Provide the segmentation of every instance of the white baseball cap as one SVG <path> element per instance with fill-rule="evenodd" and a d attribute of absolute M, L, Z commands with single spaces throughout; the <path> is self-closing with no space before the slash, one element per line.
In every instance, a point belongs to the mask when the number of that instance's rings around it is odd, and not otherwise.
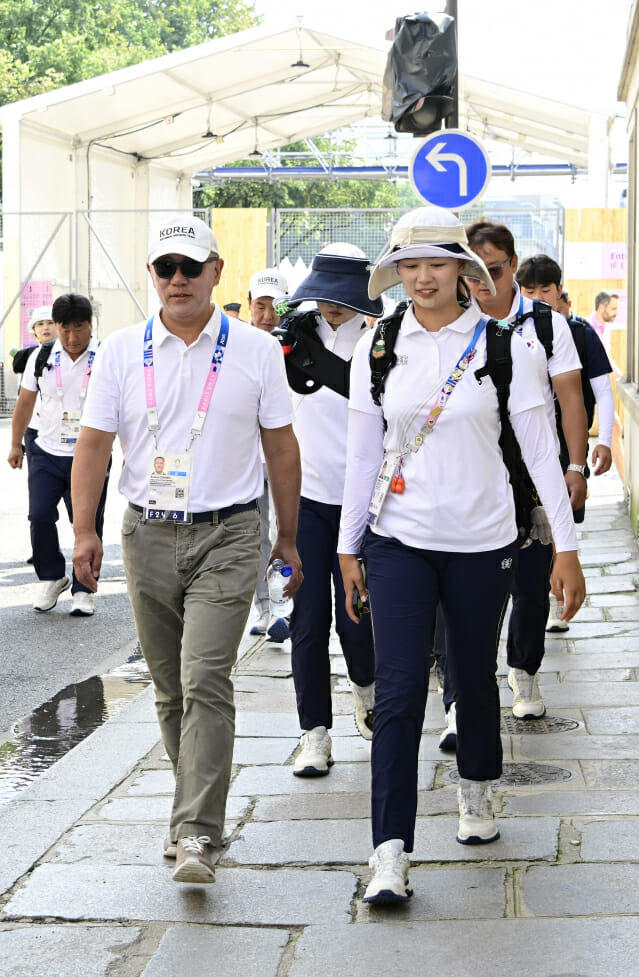
<path fill-rule="evenodd" d="M 47 305 L 34 308 L 31 313 L 28 328 L 33 331 L 34 326 L 43 321 L 53 321 L 52 310 L 52 305 Z"/>
<path fill-rule="evenodd" d="M 461 275 L 480 280 L 495 294 L 495 285 L 482 259 L 469 248 L 465 228 L 459 219 L 450 211 L 437 207 L 421 207 L 404 214 L 392 230 L 389 243 L 375 265 L 370 279 L 369 296 L 375 298 L 401 282 L 397 269 L 397 262 L 402 259 L 424 257 L 456 258 L 462 261 Z"/>
<path fill-rule="evenodd" d="M 197 217 L 185 215 L 177 215 L 167 220 L 151 237 L 148 259 L 149 264 L 159 258 L 169 254 L 178 254 L 203 262 L 213 253 L 219 257 L 219 248 L 213 232 L 209 226 Z"/>
<path fill-rule="evenodd" d="M 252 300 L 262 297 L 270 297 L 274 299 L 278 299 L 288 294 L 288 286 L 287 281 L 283 274 L 275 268 L 267 268 L 254 273 L 250 280 L 249 287 L 249 294 Z"/>

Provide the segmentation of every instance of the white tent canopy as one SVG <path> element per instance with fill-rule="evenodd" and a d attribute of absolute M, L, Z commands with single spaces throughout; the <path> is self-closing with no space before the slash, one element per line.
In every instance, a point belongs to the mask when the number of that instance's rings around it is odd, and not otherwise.
<path fill-rule="evenodd" d="M 164 213 L 192 207 L 191 179 L 195 173 L 293 142 L 379 115 L 386 51 L 301 26 L 278 30 L 259 28 L 231 35 L 0 108 L 3 147 L 4 315 L 11 313 L 28 280 L 90 291 L 99 301 L 110 299 L 110 316 L 130 318 L 130 295 L 141 310 L 149 305 L 144 271 L 149 233 Z M 460 79 L 460 124 L 474 133 L 495 138 L 581 166 L 586 165 L 593 142 L 592 119 L 582 110 L 468 78 Z M 125 303 L 118 305 L 117 291 L 124 294 Z"/>

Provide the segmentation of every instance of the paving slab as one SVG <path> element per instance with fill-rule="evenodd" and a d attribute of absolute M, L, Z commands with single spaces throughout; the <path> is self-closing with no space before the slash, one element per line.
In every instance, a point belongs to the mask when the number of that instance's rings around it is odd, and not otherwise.
<path fill-rule="evenodd" d="M 102 863 L 129 865 L 167 865 L 162 853 L 162 842 L 168 832 L 166 824 L 128 824 L 92 823 L 75 826 L 58 844 L 48 860 L 52 863 L 74 864 L 83 862 L 88 863 L 97 858 Z"/>
<path fill-rule="evenodd" d="M 629 575 L 617 575 L 619 576 L 602 577 L 589 580 L 587 591 L 589 595 L 615 594 L 622 592 L 636 592 L 636 585 L 633 576 Z"/>
<path fill-rule="evenodd" d="M 139 939 L 141 931 L 138 927 L 119 927 L 99 925 L 75 926 L 40 926 L 21 926 L 0 929 L 0 977 L 109 977 L 121 956 Z"/>
<path fill-rule="evenodd" d="M 625 760 L 616 761 L 606 760 L 601 761 L 583 760 L 581 764 L 585 785 L 591 788 L 598 788 L 623 789 L 628 783 L 637 784 L 639 780 L 639 761 Z"/>
<path fill-rule="evenodd" d="M 168 827 L 172 804 L 172 798 L 165 795 L 159 795 L 155 797 L 114 797 L 100 807 L 97 813 L 100 818 L 109 821 L 118 822 L 144 822 L 159 821 Z M 243 797 L 232 798 L 228 797 L 226 808 L 226 815 L 227 821 L 234 821 L 242 817 L 248 806 L 248 799 Z"/>
<path fill-rule="evenodd" d="M 639 602 L 639 594 L 629 591 L 624 593 L 592 594 L 587 595 L 587 601 L 589 605 L 594 607 L 613 608 L 628 606 L 636 606 Z M 611 612 L 613 617 L 615 612 Z"/>
<path fill-rule="evenodd" d="M 538 920 L 534 919 L 470 920 L 461 926 L 456 921 L 404 922 L 400 913 L 389 907 L 382 922 L 369 926 L 309 927 L 299 939 L 288 977 L 364 977 L 379 977 L 399 973 L 404 977 L 423 977 L 426 973 L 444 977 L 458 977 L 467 971 L 474 977 L 511 977 L 515 974 L 553 977 L 639 977 L 639 930 L 634 919 Z"/>
<path fill-rule="evenodd" d="M 414 895 L 407 903 L 399 907 L 400 911 L 397 915 L 404 921 L 455 919 L 461 920 L 474 919 L 500 919 L 505 915 L 506 907 L 505 870 L 496 868 L 470 869 L 457 869 L 411 868 L 409 876 Z M 388 909 L 358 902 L 356 922 L 388 923 Z"/>
<path fill-rule="evenodd" d="M 608 706 L 639 703 L 639 687 L 634 683 L 615 682 L 611 683 L 600 683 L 596 685 L 584 683 L 575 688 L 571 684 L 565 683 L 547 687 L 544 691 L 544 700 L 548 709 L 555 711 L 562 706 L 574 706 L 582 708 L 590 706 Z M 507 690 L 502 690 L 502 704 L 512 704 L 512 691 L 509 696 Z"/>
<path fill-rule="evenodd" d="M 639 914 L 639 864 L 566 864 L 549 867 L 530 867 L 526 873 L 523 885 L 523 895 L 527 908 L 537 916 L 609 915 Z"/>
<path fill-rule="evenodd" d="M 344 794 L 297 795 L 293 797 L 263 797 L 258 799 L 252 814 L 252 821 L 269 821 L 314 820 L 321 811 L 322 818 L 342 820 L 356 818 L 369 818 L 371 805 L 370 791 L 354 794 Z M 456 789 L 450 787 L 444 789 L 424 790 L 418 791 L 418 815 L 450 813 L 457 813 L 458 809 Z"/>
<path fill-rule="evenodd" d="M 560 816 L 587 815 L 639 815 L 639 794 L 633 791 L 613 790 L 586 791 L 582 790 L 568 790 L 561 793 L 543 792 L 528 794 L 513 794 L 503 791 L 504 813 L 511 815 L 543 815 L 550 814 Z"/>
<path fill-rule="evenodd" d="M 150 920 L 237 925 L 268 925 L 291 926 L 308 925 L 320 919 L 338 923 L 347 919 L 356 884 L 356 877 L 348 871 L 218 869 L 214 885 L 199 886 L 183 885 L 171 881 L 172 865 L 169 859 L 164 866 L 116 866 L 94 860 L 89 864 L 43 864 L 36 869 L 26 883 L 10 900 L 4 908 L 4 919 L 29 917 L 77 920 Z"/>
<path fill-rule="evenodd" d="M 250 823 L 243 826 L 239 838 L 232 843 L 223 858 L 224 864 L 262 865 L 301 865 L 366 864 L 372 852 L 370 819 L 356 820 L 301 820 L 278 822 Z M 318 809 L 316 816 L 321 813 Z"/>
<path fill-rule="evenodd" d="M 206 928 L 180 925 L 171 927 L 167 930 L 152 960 L 142 973 L 142 977 L 175 977 L 179 974 L 188 977 L 225 977 L 276 977 L 284 949 L 289 939 L 289 933 L 283 930 L 262 928 L 258 929 L 241 927 L 227 928 L 212 926 Z"/>
<path fill-rule="evenodd" d="M 623 743 L 625 738 L 623 734 L 639 733 L 639 708 L 630 705 L 612 709 L 603 709 L 583 710 L 588 729 L 590 733 L 622 734 L 616 738 Z M 639 757 L 639 749 L 634 755 Z"/>
<path fill-rule="evenodd" d="M 582 669 L 570 669 L 563 673 L 563 679 L 566 683 L 597 682 L 625 682 L 636 681 L 636 677 L 632 668 L 627 667 L 623 668 L 604 668 Z"/>
<path fill-rule="evenodd" d="M 574 735 L 570 733 L 563 733 L 552 736 L 541 735 L 513 737 L 513 750 L 517 758 L 543 760 L 634 759 L 639 756 L 639 736 L 628 735 L 624 736 L 604 735 L 594 736 Z"/>
<path fill-rule="evenodd" d="M 633 630 L 629 633 L 624 632 L 623 634 L 608 637 L 604 639 L 600 638 L 583 638 L 575 642 L 570 650 L 582 655 L 588 653 L 624 655 L 628 653 L 636 653 L 639 645 L 639 635 L 633 625 Z M 619 656 L 619 663 L 626 663 L 625 658 Z M 545 647 L 548 651 L 548 642 Z M 628 628 L 629 621 L 626 625 Z"/>
<path fill-rule="evenodd" d="M 327 789 L 322 783 L 326 778 L 302 778 L 294 776 L 292 765 L 285 767 L 254 767 L 242 768 L 231 785 L 230 796 L 245 796 L 314 793 L 322 793 Z M 370 771 L 367 765 L 362 763 L 344 763 L 333 766 L 329 774 L 331 792 L 359 793 L 370 789 Z M 421 762 L 419 766 L 419 789 L 431 789 L 435 775 L 435 763 Z"/>
<path fill-rule="evenodd" d="M 628 820 L 603 820 L 586 824 L 582 830 L 581 857 L 586 862 L 629 862 L 639 862 L 639 823 Z"/>

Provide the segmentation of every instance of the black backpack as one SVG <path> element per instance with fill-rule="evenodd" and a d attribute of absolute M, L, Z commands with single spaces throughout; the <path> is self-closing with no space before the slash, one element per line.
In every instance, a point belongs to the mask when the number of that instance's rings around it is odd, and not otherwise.
<path fill-rule="evenodd" d="M 499 443 L 513 493 L 519 545 L 523 545 L 530 536 L 532 525 L 532 510 L 541 504 L 535 487 L 522 458 L 520 447 L 513 430 L 508 410 L 508 402 L 512 372 L 511 340 L 513 331 L 508 324 L 490 318 L 486 326 L 487 357 L 485 365 L 474 373 L 480 385 L 484 376 L 489 376 L 496 388 L 501 428 Z M 373 401 L 379 406 L 388 375 L 398 360 L 394 349 L 402 318 L 408 303 L 400 303 L 391 316 L 378 322 L 373 339 L 369 360 L 371 371 L 371 393 Z"/>
<path fill-rule="evenodd" d="M 288 384 L 294 392 L 305 395 L 315 392 L 323 386 L 328 387 L 345 398 L 349 398 L 351 360 L 346 361 L 325 347 L 317 333 L 318 317 L 319 313 L 314 311 L 305 312 L 291 311 L 273 331 L 272 335 L 279 341 L 284 353 Z"/>
<path fill-rule="evenodd" d="M 13 358 L 13 371 L 17 374 L 24 374 L 28 360 L 36 349 L 38 350 L 35 363 L 34 371 L 36 382 L 40 379 L 45 369 L 52 369 L 48 361 L 55 339 L 51 339 L 39 347 L 33 346 L 26 347 L 18 351 Z"/>

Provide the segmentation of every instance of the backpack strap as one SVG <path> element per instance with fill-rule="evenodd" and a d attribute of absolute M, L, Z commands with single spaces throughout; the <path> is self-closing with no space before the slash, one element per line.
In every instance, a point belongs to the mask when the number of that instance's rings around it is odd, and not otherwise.
<path fill-rule="evenodd" d="M 39 381 L 43 374 L 45 368 L 50 370 L 52 366 L 48 362 L 55 340 L 49 340 L 49 341 L 41 345 L 36 357 L 34 369 L 35 379 L 39 389 Z"/>
<path fill-rule="evenodd" d="M 514 328 L 516 329 L 532 316 L 537 336 L 544 349 L 547 361 L 553 356 L 553 339 L 554 337 L 552 319 L 552 308 L 548 303 L 535 299 L 532 303 L 532 310 L 522 314 L 515 319 Z"/>
<path fill-rule="evenodd" d="M 523 460 L 520 447 L 512 427 L 508 407 L 508 402 L 512 377 L 512 357 L 511 344 L 513 331 L 506 322 L 490 319 L 486 326 L 486 364 L 474 373 L 480 384 L 483 377 L 489 376 L 496 389 L 501 429 L 499 443 L 513 493 L 519 545 L 523 545 L 530 536 L 532 525 L 532 511 L 540 502 L 534 485 Z"/>
<path fill-rule="evenodd" d="M 376 325 L 370 352 L 369 359 L 371 374 L 371 395 L 374 402 L 377 406 L 381 406 L 381 398 L 385 388 L 385 383 L 390 371 L 397 363 L 397 357 L 394 350 L 402 320 L 408 306 L 408 301 L 403 301 L 397 305 L 392 315 L 382 318 Z"/>

